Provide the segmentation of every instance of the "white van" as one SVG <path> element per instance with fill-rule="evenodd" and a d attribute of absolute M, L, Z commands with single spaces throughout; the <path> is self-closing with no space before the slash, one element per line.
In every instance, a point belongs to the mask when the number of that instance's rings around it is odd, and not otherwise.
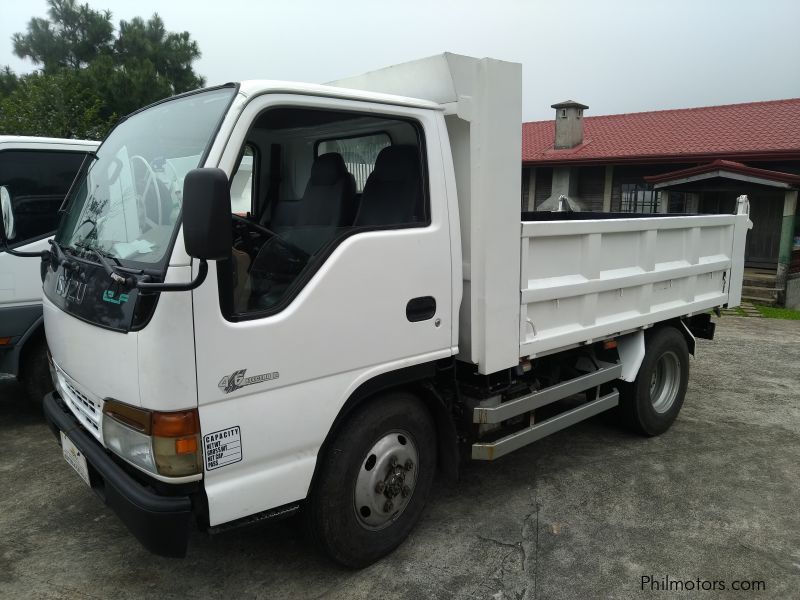
<path fill-rule="evenodd" d="M 0 247 L 0 372 L 18 377 L 34 401 L 41 402 L 43 395 L 52 388 L 47 365 L 41 301 L 42 285 L 39 265 L 13 257 L 13 252 L 38 252 L 50 249 L 48 241 L 54 233 L 60 216 L 58 212 L 71 185 L 82 164 L 99 147 L 99 142 L 64 139 L 16 136 L 0 136 L 0 198 L 10 251 Z"/>

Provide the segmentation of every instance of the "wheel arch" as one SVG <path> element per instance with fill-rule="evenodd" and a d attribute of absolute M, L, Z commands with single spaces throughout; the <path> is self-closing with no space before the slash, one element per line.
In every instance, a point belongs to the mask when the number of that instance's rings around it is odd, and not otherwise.
<path fill-rule="evenodd" d="M 432 383 L 437 373 L 437 360 L 395 370 L 380 374 L 362 383 L 353 391 L 336 416 L 318 452 L 316 464 L 309 488 L 309 494 L 313 488 L 318 478 L 321 461 L 340 428 L 355 411 L 391 391 L 405 391 L 419 398 L 427 406 L 433 420 L 437 436 L 437 467 L 447 480 L 452 482 L 458 479 L 459 456 L 458 449 L 458 439 L 454 423 L 446 403 Z"/>
<path fill-rule="evenodd" d="M 34 342 L 42 339 L 46 339 L 44 328 L 43 316 L 39 315 L 33 323 L 28 328 L 20 338 L 18 342 L 10 349 L 7 356 L 3 357 L 3 370 L 10 373 L 18 378 L 21 376 L 25 362 L 32 346 L 29 342 Z"/>
<path fill-rule="evenodd" d="M 670 320 L 658 323 L 651 330 L 655 330 L 666 327 L 672 327 L 678 330 L 683 336 L 687 344 L 688 350 L 691 356 L 695 356 L 696 342 L 696 338 L 682 318 L 676 318 Z"/>

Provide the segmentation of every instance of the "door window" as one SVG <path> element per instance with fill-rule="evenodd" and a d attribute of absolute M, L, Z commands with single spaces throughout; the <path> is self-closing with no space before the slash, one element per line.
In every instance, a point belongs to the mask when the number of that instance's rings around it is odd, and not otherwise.
<path fill-rule="evenodd" d="M 56 228 L 59 216 L 58 211 L 86 155 L 80 152 L 25 150 L 7 150 L 0 153 L 0 186 L 9 197 L 14 227 L 9 243 L 13 246 L 25 243 L 53 234 Z"/>

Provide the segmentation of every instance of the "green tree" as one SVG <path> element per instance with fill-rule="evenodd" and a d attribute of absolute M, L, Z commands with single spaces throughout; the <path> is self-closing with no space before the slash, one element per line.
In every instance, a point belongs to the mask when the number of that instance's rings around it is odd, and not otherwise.
<path fill-rule="evenodd" d="M 5 97 L 11 94 L 19 85 L 19 79 L 9 66 L 4 66 L 0 72 L 0 102 Z"/>
<path fill-rule="evenodd" d="M 20 135 L 30 135 L 56 137 L 97 139 L 103 137 L 111 125 L 111 120 L 101 117 L 102 100 L 92 89 L 87 87 L 78 73 L 64 71 L 52 74 L 34 73 L 21 78 L 13 92 L 8 96 L 0 101 L 0 131 Z"/>
<path fill-rule="evenodd" d="M 49 0 L 48 18 L 33 17 L 28 23 L 27 32 L 14 34 L 12 38 L 15 55 L 28 59 L 41 68 L 39 72 L 18 77 L 7 67 L 0 72 L 0 133 L 64 136 L 64 132 L 72 132 L 67 137 L 102 137 L 118 118 L 159 99 L 203 86 L 206 80 L 195 72 L 192 65 L 202 54 L 188 32 L 170 32 L 156 13 L 146 21 L 140 17 L 120 22 L 119 30 L 115 32 L 111 11 L 98 11 L 72 0 Z"/>
<path fill-rule="evenodd" d="M 96 11 L 90 8 L 88 4 L 78 5 L 75 0 L 49 0 L 48 18 L 33 17 L 28 24 L 27 34 L 16 33 L 12 37 L 14 52 L 19 58 L 30 58 L 35 64 L 42 65 L 44 73 L 56 72 L 62 68 L 79 69 L 86 66 L 99 56 L 111 52 L 114 38 L 114 29 L 110 11 Z"/>

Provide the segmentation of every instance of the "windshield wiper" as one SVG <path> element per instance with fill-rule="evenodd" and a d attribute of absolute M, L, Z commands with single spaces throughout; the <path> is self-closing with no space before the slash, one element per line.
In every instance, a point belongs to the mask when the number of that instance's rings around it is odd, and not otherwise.
<path fill-rule="evenodd" d="M 116 271 L 117 265 L 112 264 L 109 259 L 116 259 L 112 255 L 103 252 L 95 246 L 86 242 L 77 242 L 75 245 L 76 248 L 80 248 L 93 254 L 98 258 L 99 262 L 111 280 L 120 284 L 135 285 L 133 278 L 121 275 Z"/>
<path fill-rule="evenodd" d="M 66 256 L 61 245 L 54 239 L 50 239 L 49 243 L 51 247 L 50 255 L 54 256 L 57 266 L 63 266 L 67 270 L 74 270 L 78 267 L 73 260 Z"/>

